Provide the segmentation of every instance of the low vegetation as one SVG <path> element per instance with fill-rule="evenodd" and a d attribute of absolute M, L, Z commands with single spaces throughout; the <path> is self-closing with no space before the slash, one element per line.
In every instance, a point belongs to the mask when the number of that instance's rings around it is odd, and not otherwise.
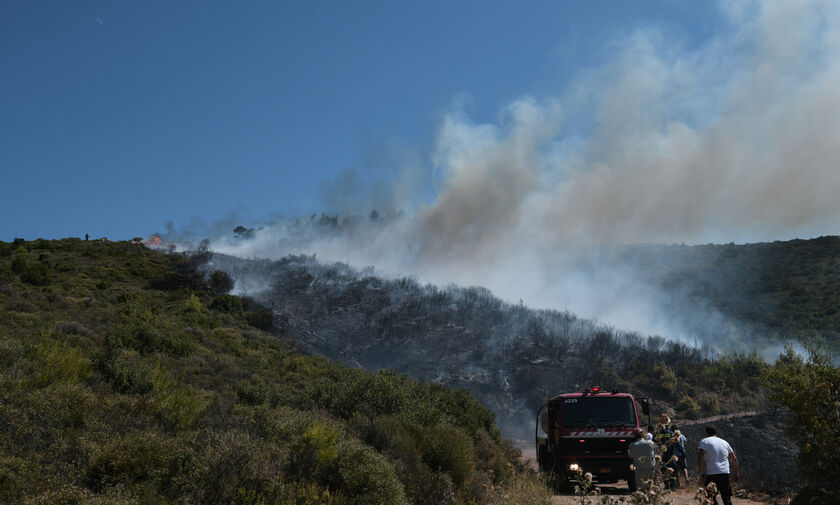
<path fill-rule="evenodd" d="M 537 477 L 521 469 L 518 452 L 500 436 L 491 412 L 465 391 L 387 371 L 371 373 L 305 354 L 264 330 L 273 326 L 270 308 L 228 293 L 233 283 L 226 274 L 198 272 L 195 258 L 155 252 L 135 243 L 68 239 L 0 242 L 0 427 L 0 502 L 32 504 L 88 503 L 95 504 L 197 503 L 254 504 L 458 504 L 546 503 L 547 490 Z"/>

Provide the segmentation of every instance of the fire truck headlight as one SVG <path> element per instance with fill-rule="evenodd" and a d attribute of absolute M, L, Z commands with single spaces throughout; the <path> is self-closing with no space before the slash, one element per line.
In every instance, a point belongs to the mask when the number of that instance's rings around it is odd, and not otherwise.
<path fill-rule="evenodd" d="M 572 471 L 576 471 L 580 468 L 578 464 L 577 463 L 573 463 L 569 465 L 569 469 Z"/>

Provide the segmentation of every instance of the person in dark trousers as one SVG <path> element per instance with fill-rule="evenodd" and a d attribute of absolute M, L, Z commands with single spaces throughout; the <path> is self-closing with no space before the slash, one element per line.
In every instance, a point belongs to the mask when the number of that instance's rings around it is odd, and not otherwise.
<path fill-rule="evenodd" d="M 671 429 L 673 432 L 672 442 L 673 446 L 673 453 L 677 458 L 676 466 L 677 480 L 677 487 L 679 487 L 679 475 L 683 476 L 688 487 L 689 481 L 686 460 L 686 451 L 685 446 L 686 438 L 677 427 L 676 425 L 672 425 Z"/>
<path fill-rule="evenodd" d="M 739 478 L 739 467 L 737 458 L 729 443 L 718 437 L 716 428 L 712 425 L 704 427 L 708 436 L 699 443 L 698 465 L 701 476 L 705 476 L 705 485 L 714 482 L 721 496 L 724 505 L 731 505 L 730 473 L 736 482 Z M 712 498 L 717 505 L 716 495 Z"/>

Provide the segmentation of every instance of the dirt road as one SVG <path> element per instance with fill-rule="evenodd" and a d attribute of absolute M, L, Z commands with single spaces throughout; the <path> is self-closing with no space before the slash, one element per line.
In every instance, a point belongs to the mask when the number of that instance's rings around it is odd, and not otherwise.
<path fill-rule="evenodd" d="M 683 488 L 669 494 L 666 499 L 670 501 L 673 505 L 696 505 L 694 498 L 694 493 L 696 489 L 692 488 Z M 572 494 L 554 495 L 551 502 L 554 505 L 578 505 L 580 502 L 580 498 Z M 626 486 L 616 487 L 612 485 L 598 487 L 601 489 L 602 494 L 607 494 L 619 498 L 623 496 L 627 497 L 629 493 Z M 732 497 L 733 505 L 766 505 L 768 504 L 748 499 Z M 592 505 L 598 505 L 600 502 L 600 497 L 593 497 L 591 500 Z M 718 501 L 720 504 L 720 497 Z"/>
<path fill-rule="evenodd" d="M 668 495 L 667 499 L 673 505 L 691 505 L 696 504 L 694 497 L 697 488 L 697 484 L 693 484 L 689 487 L 684 487 L 674 491 Z M 629 497 L 629 491 L 624 481 L 617 484 L 601 485 L 598 486 L 602 495 L 610 495 L 618 498 L 623 497 Z M 551 503 L 554 505 L 576 505 L 580 504 L 580 498 L 571 493 L 553 495 Z M 533 468 L 536 468 L 536 456 L 534 447 L 525 447 L 523 443 L 520 447 L 522 451 L 522 459 Z M 757 501 L 745 498 L 732 497 L 733 505 L 767 505 L 767 503 Z M 596 505 L 600 503 L 600 497 L 593 497 L 590 501 L 591 505 Z"/>

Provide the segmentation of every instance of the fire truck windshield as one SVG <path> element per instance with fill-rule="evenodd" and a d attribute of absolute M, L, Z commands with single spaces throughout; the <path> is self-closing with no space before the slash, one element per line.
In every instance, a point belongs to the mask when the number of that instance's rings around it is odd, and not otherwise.
<path fill-rule="evenodd" d="M 560 402 L 560 422 L 567 427 L 637 427 L 637 421 L 636 414 L 631 397 L 583 397 L 563 398 Z"/>

